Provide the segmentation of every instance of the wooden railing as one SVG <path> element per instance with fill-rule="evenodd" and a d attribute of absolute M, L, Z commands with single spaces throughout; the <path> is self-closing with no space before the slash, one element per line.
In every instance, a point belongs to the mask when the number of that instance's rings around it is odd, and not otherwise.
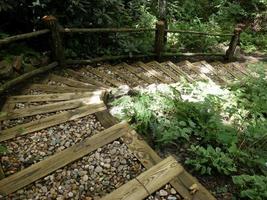
<path fill-rule="evenodd" d="M 165 56 L 224 56 L 225 59 L 230 60 L 234 57 L 234 53 L 239 42 L 242 29 L 239 27 L 235 28 L 234 33 L 211 33 L 201 32 L 189 30 L 185 30 L 167 29 L 164 21 L 158 21 L 155 28 L 61 28 L 56 18 L 52 16 L 45 16 L 43 19 L 48 29 L 46 29 L 30 33 L 22 34 L 5 38 L 0 40 L 0 46 L 8 44 L 17 41 L 27 39 L 49 33 L 51 36 L 51 46 L 53 59 L 63 66 L 65 64 L 82 64 L 96 62 L 96 61 L 109 60 L 125 58 L 129 58 L 129 55 L 109 56 L 91 59 L 83 60 L 67 60 L 64 55 L 64 51 L 62 38 L 62 34 L 75 33 L 84 33 L 82 34 L 91 33 L 136 33 L 151 32 L 155 32 L 155 36 L 154 53 L 150 53 L 143 55 L 133 55 L 130 57 L 137 57 L 156 56 L 157 60 Z M 168 33 L 190 34 L 207 36 L 228 37 L 232 37 L 226 54 L 216 53 L 172 53 L 164 51 L 167 41 L 168 37 Z"/>

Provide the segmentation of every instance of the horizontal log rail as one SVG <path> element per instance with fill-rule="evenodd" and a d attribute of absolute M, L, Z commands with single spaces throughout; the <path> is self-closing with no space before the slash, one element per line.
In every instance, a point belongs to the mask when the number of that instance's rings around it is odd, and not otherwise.
<path fill-rule="evenodd" d="M 170 33 L 174 33 L 189 34 L 203 35 L 212 36 L 232 36 L 235 34 L 229 33 L 212 33 L 202 32 L 187 30 L 170 29 L 166 29 L 165 32 Z"/>
<path fill-rule="evenodd" d="M 137 33 L 142 32 L 152 32 L 157 30 L 154 28 L 63 28 L 65 29 L 60 29 L 60 32 L 67 33 L 91 33 L 108 32 L 133 32 Z"/>
<path fill-rule="evenodd" d="M 187 57 L 194 56 L 225 56 L 225 54 L 223 53 L 214 53 L 210 52 L 210 53 L 188 53 L 190 52 L 186 53 L 182 53 L 178 52 L 177 53 L 173 52 L 164 52 L 163 51 L 162 56 L 183 56 Z"/>
<path fill-rule="evenodd" d="M 0 45 L 3 45 L 8 44 L 15 41 L 23 40 L 39 36 L 50 32 L 50 30 L 48 29 L 44 29 L 42 30 L 41 30 L 33 32 L 22 34 L 17 35 L 4 38 L 5 39 L 0 39 Z"/>
<path fill-rule="evenodd" d="M 11 80 L 0 86 L 0 95 L 6 90 L 13 86 L 26 80 L 34 76 L 45 72 L 50 70 L 55 67 L 59 65 L 58 64 L 57 62 L 54 62 L 46 66 L 42 67 L 39 68 L 29 72 L 21 75 L 18 77 Z"/>
<path fill-rule="evenodd" d="M 105 56 L 89 59 L 84 59 L 76 60 L 70 59 L 66 60 L 66 64 L 72 65 L 73 64 L 90 64 L 98 62 L 112 60 L 132 58 L 137 58 L 152 57 L 156 55 L 155 53 L 150 53 L 152 54 L 147 54 L 133 55 L 129 56 L 131 55 L 123 55 L 109 56 Z"/>

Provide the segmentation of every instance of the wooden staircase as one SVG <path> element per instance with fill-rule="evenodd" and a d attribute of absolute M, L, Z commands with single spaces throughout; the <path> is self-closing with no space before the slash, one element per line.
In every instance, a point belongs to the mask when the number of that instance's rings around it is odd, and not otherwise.
<path fill-rule="evenodd" d="M 171 83 L 178 82 L 183 78 L 190 82 L 198 80 L 208 80 L 220 85 L 224 85 L 250 73 L 244 66 L 233 63 L 224 64 L 219 62 L 209 64 L 204 61 L 193 63 L 186 61 L 175 64 L 171 61 L 160 63 L 153 61 L 148 63 L 139 62 L 132 64 L 122 63 L 115 66 L 105 65 L 95 68 L 88 66 L 63 70 L 50 74 L 44 79 L 30 85 L 18 95 L 9 96 L 2 109 L 0 117 L 1 124 L 0 142 L 6 146 L 13 145 L 18 140 L 22 140 L 34 134 L 62 124 L 70 123 L 78 119 L 82 119 L 87 116 L 95 116 L 105 130 L 101 131 L 51 155 L 46 155 L 39 161 L 33 161 L 34 164 L 10 174 L 6 173 L 9 168 L 2 164 L 3 173 L 9 174 L 0 181 L 0 196 L 4 199 L 16 198 L 20 195 L 17 191 L 23 188 L 33 187 L 37 180 L 41 183 L 47 176 L 64 167 L 103 147 L 116 140 L 121 140 L 129 149 L 142 165 L 145 171 L 131 180 L 116 188 L 108 194 L 102 194 L 101 198 L 106 200 L 125 199 L 133 200 L 144 199 L 169 183 L 178 192 L 180 199 L 198 199 L 203 200 L 216 199 L 172 157 L 163 159 L 125 122 L 119 122 L 109 113 L 105 104 L 106 95 L 111 88 L 127 85 L 131 88 L 138 86 L 144 86 L 155 83 Z M 86 199 L 96 199 L 93 192 L 85 192 Z M 18 155 L 12 155 L 15 160 L 19 162 Z M 21 122 L 17 125 L 11 121 L 17 120 Z M 78 194 L 77 199 L 83 199 Z"/>

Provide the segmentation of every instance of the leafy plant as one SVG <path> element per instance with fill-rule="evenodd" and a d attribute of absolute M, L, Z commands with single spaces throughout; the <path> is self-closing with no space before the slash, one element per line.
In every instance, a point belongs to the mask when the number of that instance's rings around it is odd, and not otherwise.
<path fill-rule="evenodd" d="M 213 169 L 214 170 L 220 173 L 227 175 L 229 175 L 237 171 L 235 164 L 233 159 L 231 159 L 228 153 L 224 153 L 219 147 L 213 148 L 213 147 L 209 145 L 205 148 L 200 146 L 194 146 L 192 145 L 190 149 L 191 153 L 193 153 L 194 158 L 187 159 L 185 162 L 188 165 L 192 166 L 194 170 L 199 172 L 202 174 L 212 174 Z"/>
<path fill-rule="evenodd" d="M 236 186 L 241 189 L 240 196 L 241 198 L 255 200 L 262 200 L 267 199 L 267 178 L 266 176 L 262 176 L 254 175 L 253 176 L 249 175 L 242 175 L 238 176 L 233 176 L 233 181 Z"/>

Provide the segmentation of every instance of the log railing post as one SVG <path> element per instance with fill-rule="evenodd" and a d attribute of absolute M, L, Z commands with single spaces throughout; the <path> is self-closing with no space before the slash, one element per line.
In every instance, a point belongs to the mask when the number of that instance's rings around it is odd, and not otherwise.
<path fill-rule="evenodd" d="M 58 62 L 60 66 L 64 66 L 65 65 L 65 61 L 64 50 L 61 35 L 60 30 L 60 26 L 57 19 L 53 16 L 45 16 L 44 15 L 43 20 L 48 28 L 51 30 L 51 39 L 52 55 L 54 60 Z"/>
<path fill-rule="evenodd" d="M 156 24 L 156 28 L 155 45 L 155 51 L 157 59 L 160 60 L 162 54 L 164 49 L 165 43 L 165 25 L 164 21 L 158 21 Z"/>
<path fill-rule="evenodd" d="M 5 174 L 2 168 L 1 163 L 0 166 L 0 180 L 4 178 L 5 178 Z"/>
<path fill-rule="evenodd" d="M 242 28 L 238 26 L 237 26 L 234 31 L 234 35 L 233 35 L 230 43 L 229 46 L 228 50 L 226 52 L 225 59 L 228 60 L 232 60 L 235 54 L 236 48 L 240 41 L 240 35 L 242 31 Z"/>

